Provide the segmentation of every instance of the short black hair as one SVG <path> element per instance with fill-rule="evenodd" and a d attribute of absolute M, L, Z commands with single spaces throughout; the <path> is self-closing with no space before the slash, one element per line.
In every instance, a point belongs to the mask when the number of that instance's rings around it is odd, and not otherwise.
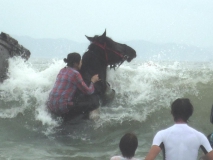
<path fill-rule="evenodd" d="M 135 134 L 133 133 L 126 133 L 121 139 L 119 145 L 120 150 L 123 156 L 123 157 L 127 158 L 131 158 L 134 157 L 136 149 L 137 149 L 138 145 L 138 140 Z"/>
<path fill-rule="evenodd" d="M 64 62 L 67 63 L 67 66 L 73 67 L 74 63 L 75 63 L 79 64 L 81 59 L 81 55 L 79 53 L 73 52 L 74 53 L 69 53 L 67 56 L 67 58 L 64 58 Z"/>
<path fill-rule="evenodd" d="M 177 99 L 172 103 L 171 108 L 171 112 L 174 118 L 174 121 L 177 121 L 181 119 L 182 120 L 186 122 L 188 122 L 189 117 L 192 115 L 193 111 L 193 106 L 188 98 L 179 98 Z"/>

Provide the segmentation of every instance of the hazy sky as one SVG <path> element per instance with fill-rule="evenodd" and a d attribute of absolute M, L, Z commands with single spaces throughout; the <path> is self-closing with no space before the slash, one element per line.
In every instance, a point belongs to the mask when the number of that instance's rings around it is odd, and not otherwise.
<path fill-rule="evenodd" d="M 28 36 L 34 38 L 64 38 L 80 42 L 85 42 L 87 41 L 84 35 L 92 36 L 102 34 L 106 28 L 107 32 L 107 35 L 116 41 L 143 40 L 154 42 L 166 43 L 171 42 L 182 43 L 204 47 L 209 46 L 213 46 L 213 0 L 0 0 L 0 31 L 5 32 L 11 35 L 24 36 Z"/>

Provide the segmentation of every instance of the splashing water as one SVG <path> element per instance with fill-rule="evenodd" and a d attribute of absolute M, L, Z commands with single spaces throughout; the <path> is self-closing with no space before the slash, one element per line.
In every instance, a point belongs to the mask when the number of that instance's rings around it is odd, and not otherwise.
<path fill-rule="evenodd" d="M 47 110 L 45 104 L 49 93 L 52 88 L 59 70 L 65 66 L 63 60 L 56 60 L 35 59 L 25 62 L 21 59 L 15 57 L 9 60 L 9 70 L 8 74 L 9 78 L 0 85 L 0 111 L 1 125 L 4 129 L 1 134 L 3 138 L 0 138 L 4 144 L 8 138 L 7 126 L 14 126 L 19 140 L 30 135 L 29 137 L 40 137 L 36 139 L 42 141 L 42 136 L 47 136 L 51 139 L 45 141 L 45 143 L 57 143 L 51 138 L 63 141 L 64 150 L 67 143 L 72 143 L 72 145 L 77 145 L 82 149 L 78 151 L 73 147 L 70 152 L 73 158 L 79 159 L 83 151 L 87 153 L 91 152 L 84 149 L 84 145 L 97 144 L 91 148 L 98 149 L 103 143 L 107 143 L 109 147 L 105 149 L 101 147 L 109 155 L 105 155 L 95 152 L 93 153 L 99 158 L 114 155 L 114 151 L 110 149 L 118 142 L 121 135 L 128 130 L 133 130 L 137 133 L 149 134 L 148 140 L 152 138 L 152 134 L 160 127 L 168 123 L 167 117 L 163 112 L 168 110 L 171 102 L 179 97 L 189 97 L 193 102 L 197 111 L 194 116 L 198 119 L 193 121 L 197 127 L 203 129 L 203 123 L 199 123 L 207 113 L 209 115 L 209 108 L 205 107 L 212 103 L 211 90 L 213 87 L 213 65 L 211 62 L 207 63 L 179 62 L 155 62 L 151 61 L 145 62 L 141 61 L 129 63 L 125 63 L 116 70 L 112 70 L 108 69 L 107 74 L 107 80 L 116 92 L 116 96 L 113 102 L 107 106 L 100 108 L 100 118 L 94 122 L 88 121 L 74 121 L 64 125 L 61 120 L 53 118 Z M 149 143 L 143 136 L 138 138 L 143 145 Z M 118 135 L 115 142 L 109 139 Z M 60 151 L 60 145 L 52 150 Z M 38 146 L 44 145 L 43 142 L 39 142 Z M 93 159 L 86 153 L 85 160 L 89 157 Z M 143 131 L 139 128 L 143 123 Z M 207 131 L 210 125 L 205 125 Z M 146 154 L 141 151 L 138 152 L 142 155 Z M 55 158 L 61 154 L 54 154 Z M 32 155 L 39 155 L 33 152 Z M 149 118 L 154 116 L 154 120 Z M 41 158 L 45 159 L 45 155 Z M 5 157 L 7 156 L 5 151 Z"/>

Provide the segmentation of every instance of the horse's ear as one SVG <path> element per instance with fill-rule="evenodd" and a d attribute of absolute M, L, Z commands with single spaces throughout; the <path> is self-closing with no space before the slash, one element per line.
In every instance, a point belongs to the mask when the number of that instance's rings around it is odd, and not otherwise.
<path fill-rule="evenodd" d="M 91 42 L 93 42 L 93 38 L 91 37 L 89 37 L 85 35 L 87 39 Z"/>
<path fill-rule="evenodd" d="M 105 38 L 106 36 L 106 28 L 104 33 L 103 33 L 101 37 Z"/>

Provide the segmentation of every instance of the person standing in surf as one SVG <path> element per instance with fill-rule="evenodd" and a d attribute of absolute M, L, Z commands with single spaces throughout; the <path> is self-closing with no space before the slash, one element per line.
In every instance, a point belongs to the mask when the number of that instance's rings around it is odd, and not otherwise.
<path fill-rule="evenodd" d="M 135 134 L 133 133 L 126 133 L 121 139 L 119 145 L 120 150 L 122 154 L 122 156 L 114 156 L 109 160 L 139 160 L 135 158 L 134 159 L 135 152 L 138 146 L 138 140 Z"/>
<path fill-rule="evenodd" d="M 81 74 L 78 71 L 80 70 L 82 63 L 80 54 L 75 52 L 67 55 L 67 58 L 64 58 L 64 62 L 67 63 L 67 66 L 61 69 L 58 75 L 55 83 L 53 88 L 50 93 L 49 96 L 47 103 L 47 106 L 50 112 L 57 116 L 60 116 L 64 118 L 69 118 L 69 116 L 74 116 L 83 113 L 89 112 L 99 107 L 99 104 L 96 104 L 91 101 L 90 98 L 84 99 L 85 101 L 80 103 L 76 103 L 73 99 L 77 89 L 78 89 L 84 94 L 90 95 L 93 94 L 94 90 L 94 83 L 95 83 L 100 80 L 99 79 L 98 75 L 94 75 L 91 79 L 91 83 L 90 83 L 89 87 L 87 86 L 82 78 Z"/>
<path fill-rule="evenodd" d="M 164 159 L 169 160 L 196 160 L 198 156 L 198 152 L 199 148 L 201 148 L 206 156 L 209 160 L 213 160 L 213 151 L 211 146 L 208 140 L 204 134 L 198 131 L 191 127 L 187 124 L 189 117 L 192 115 L 193 111 L 193 106 L 188 98 L 178 98 L 172 103 L 171 108 L 171 113 L 173 116 L 175 123 L 174 125 L 166 129 L 159 131 L 155 136 L 153 140 L 152 146 L 150 150 L 145 159 L 146 160 L 154 160 L 161 150 L 163 150 Z"/>

